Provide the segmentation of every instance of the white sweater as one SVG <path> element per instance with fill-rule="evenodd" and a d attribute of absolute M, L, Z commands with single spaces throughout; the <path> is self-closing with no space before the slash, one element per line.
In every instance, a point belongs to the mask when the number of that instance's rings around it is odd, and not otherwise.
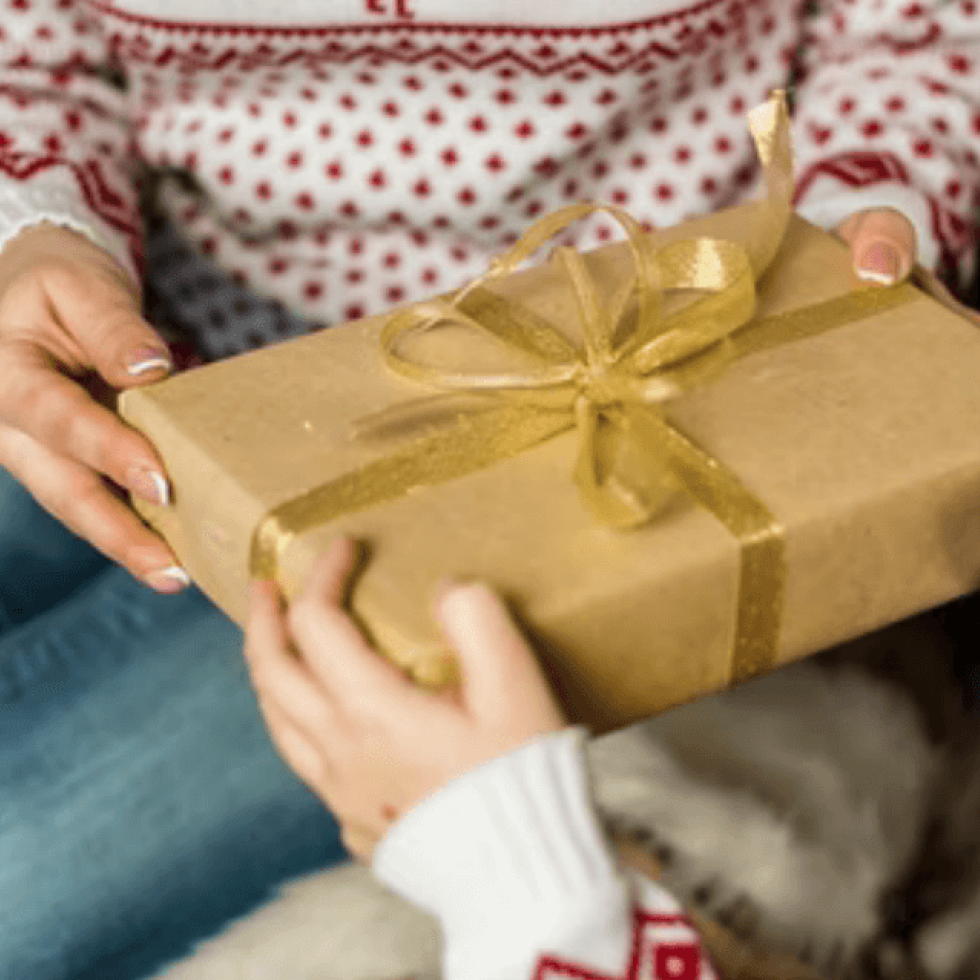
<path fill-rule="evenodd" d="M 697 980 L 717 979 L 697 933 L 674 899 L 654 883 L 637 875 L 627 879 L 619 875 L 594 811 L 583 753 L 587 732 L 577 727 L 539 738 L 456 779 L 403 816 L 380 842 L 373 861 L 374 872 L 392 889 L 438 917 L 444 930 L 443 975 L 446 980 Z"/>
<path fill-rule="evenodd" d="M 444 291 L 474 276 L 536 216 L 577 199 L 596 199 L 623 205 L 641 220 L 660 226 L 740 201 L 750 193 L 758 171 L 744 113 L 790 79 L 794 51 L 807 74 L 798 87 L 795 120 L 800 212 L 829 227 L 858 207 L 890 204 L 916 223 L 923 263 L 947 272 L 971 270 L 973 210 L 980 202 L 980 16 L 976 0 L 824 0 L 811 18 L 792 0 L 614 0 L 244 0 L 0 0 L 0 241 L 42 216 L 96 234 L 133 271 L 140 270 L 140 223 L 134 186 L 136 163 L 187 170 L 199 192 L 168 180 L 161 202 L 191 244 L 240 281 L 314 322 L 339 322 Z M 574 243 L 587 248 L 611 234 L 601 216 L 577 228 Z M 126 93 L 111 88 L 99 68 L 110 64 L 129 83 Z"/>

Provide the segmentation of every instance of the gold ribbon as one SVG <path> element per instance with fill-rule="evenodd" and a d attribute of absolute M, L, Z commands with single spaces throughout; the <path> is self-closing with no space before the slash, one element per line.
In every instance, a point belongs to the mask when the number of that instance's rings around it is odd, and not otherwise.
<path fill-rule="evenodd" d="M 741 565 L 731 679 L 741 681 L 771 667 L 776 658 L 784 597 L 785 567 L 783 527 L 767 507 L 742 485 L 737 477 L 671 425 L 664 415 L 664 404 L 716 376 L 745 354 L 830 329 L 909 299 L 908 287 L 870 290 L 752 323 L 752 328 L 732 336 L 753 320 L 756 306 L 755 283 L 777 254 L 791 213 L 793 167 L 788 115 L 782 92 L 749 114 L 749 124 L 763 167 L 766 193 L 748 218 L 753 226 L 744 245 L 714 238 L 687 239 L 659 248 L 622 209 L 585 204 L 565 208 L 542 219 L 481 277 L 449 298 L 422 302 L 390 318 L 380 337 L 388 366 L 404 377 L 451 392 L 398 405 L 360 423 L 360 434 L 423 430 L 406 446 L 274 509 L 256 527 L 249 568 L 254 577 L 276 577 L 279 556 L 294 537 L 341 515 L 396 499 L 415 487 L 439 484 L 511 457 L 574 426 L 580 435 L 574 478 L 585 502 L 602 523 L 628 529 L 649 521 L 673 489 L 681 486 L 724 525 L 740 543 Z M 603 302 L 579 252 L 556 248 L 551 259 L 571 279 L 584 334 L 581 348 L 532 311 L 485 288 L 486 280 L 508 274 L 568 225 L 600 209 L 613 215 L 625 230 L 636 273 Z M 489 335 L 520 355 L 525 366 L 510 372 L 474 373 L 449 370 L 403 352 L 406 339 L 446 324 Z M 706 295 L 676 312 L 663 312 L 666 293 L 694 289 Z"/>

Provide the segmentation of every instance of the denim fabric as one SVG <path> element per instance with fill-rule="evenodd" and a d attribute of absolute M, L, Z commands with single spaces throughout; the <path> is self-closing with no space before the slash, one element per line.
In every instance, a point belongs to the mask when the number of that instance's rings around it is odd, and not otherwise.
<path fill-rule="evenodd" d="M 0 468 L 0 636 L 18 624 L 26 622 L 43 613 L 112 564 L 107 558 L 73 534 L 40 508 L 29 495 L 7 472 Z"/>
<path fill-rule="evenodd" d="M 241 655 L 242 633 L 194 587 L 177 596 L 160 596 L 96 553 L 41 510 L 5 471 L 0 470 L 0 747 L 0 976 L 5 980 L 121 980 L 142 977 L 262 901 L 282 880 L 346 859 L 335 820 L 276 756 L 258 714 Z"/>

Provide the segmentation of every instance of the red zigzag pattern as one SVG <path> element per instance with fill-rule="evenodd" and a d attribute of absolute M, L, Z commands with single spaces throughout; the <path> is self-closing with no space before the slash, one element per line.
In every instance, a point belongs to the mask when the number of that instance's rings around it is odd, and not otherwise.
<path fill-rule="evenodd" d="M 128 237 L 131 253 L 138 269 L 142 271 L 142 229 L 134 224 L 132 212 L 124 199 L 112 189 L 102 170 L 100 163 L 94 159 L 80 163 L 53 156 L 44 156 L 0 150 L 0 172 L 16 180 L 26 180 L 41 172 L 56 166 L 64 166 L 70 169 L 89 208 L 96 213 L 109 225 Z"/>

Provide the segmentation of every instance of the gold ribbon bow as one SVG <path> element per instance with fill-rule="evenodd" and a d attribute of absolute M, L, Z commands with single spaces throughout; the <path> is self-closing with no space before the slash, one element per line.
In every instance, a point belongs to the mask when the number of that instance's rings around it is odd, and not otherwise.
<path fill-rule="evenodd" d="M 783 530 L 773 514 L 727 469 L 674 428 L 664 416 L 663 404 L 715 376 L 750 351 L 829 329 L 906 299 L 878 289 L 871 298 L 855 293 L 813 308 L 754 323 L 745 341 L 732 336 L 755 317 L 755 283 L 778 252 L 791 212 L 793 168 L 788 115 L 784 94 L 779 92 L 749 115 L 749 124 L 763 167 L 766 194 L 755 206 L 745 244 L 710 238 L 683 240 L 660 248 L 627 213 L 615 208 L 582 203 L 544 217 L 483 276 L 449 298 L 420 303 L 391 317 L 380 337 L 388 367 L 403 376 L 450 392 L 397 405 L 358 424 L 360 434 L 423 430 L 408 445 L 275 509 L 259 524 L 252 542 L 251 575 L 274 578 L 280 553 L 294 536 L 343 514 L 395 499 L 417 486 L 434 485 L 507 459 L 576 425 L 580 450 L 573 475 L 585 501 L 602 522 L 625 529 L 647 522 L 678 483 L 717 518 L 741 543 L 741 568 L 732 669 L 733 681 L 743 680 L 771 666 L 777 653 L 785 574 Z M 599 209 L 613 215 L 626 231 L 636 273 L 602 302 L 579 252 L 557 248 L 552 259 L 570 278 L 579 307 L 584 342 L 581 348 L 536 313 L 483 287 L 488 279 L 508 274 L 567 225 Z M 526 368 L 489 374 L 449 370 L 402 352 L 407 340 L 446 323 L 493 337 L 523 358 Z M 664 312 L 668 293 L 692 289 L 706 294 L 679 310 Z"/>
<path fill-rule="evenodd" d="M 751 320 L 755 311 L 755 281 L 775 255 L 790 215 L 792 161 L 786 104 L 781 92 L 749 118 L 764 163 L 769 193 L 760 214 L 763 227 L 752 237 L 757 254 L 732 241 L 706 238 L 681 241 L 660 250 L 630 215 L 615 207 L 581 203 L 555 212 L 536 223 L 509 252 L 493 261 L 489 271 L 450 298 L 422 302 L 390 318 L 380 340 L 390 369 L 410 379 L 433 387 L 468 392 L 493 392 L 489 406 L 470 408 L 470 413 L 506 413 L 517 404 L 523 413 L 540 412 L 576 425 L 581 438 L 575 478 L 585 500 L 602 523 L 618 527 L 635 527 L 650 520 L 673 482 L 670 428 L 664 419 L 661 405 L 722 372 L 736 356 L 730 335 Z M 598 210 L 613 215 L 627 233 L 635 272 L 604 305 L 579 251 L 558 247 L 551 258 L 570 279 L 578 303 L 584 343 L 581 349 L 533 311 L 484 289 L 483 282 L 512 273 L 531 255 L 570 224 Z M 528 368 L 507 373 L 452 372 L 399 352 L 402 340 L 445 324 L 490 335 L 532 363 Z M 449 397 L 412 401 L 360 422 L 360 433 L 390 429 L 425 410 L 466 412 L 467 408 Z M 662 315 L 664 293 L 692 289 L 709 294 L 673 314 Z M 629 312 L 636 316 L 631 330 L 624 328 Z"/>

